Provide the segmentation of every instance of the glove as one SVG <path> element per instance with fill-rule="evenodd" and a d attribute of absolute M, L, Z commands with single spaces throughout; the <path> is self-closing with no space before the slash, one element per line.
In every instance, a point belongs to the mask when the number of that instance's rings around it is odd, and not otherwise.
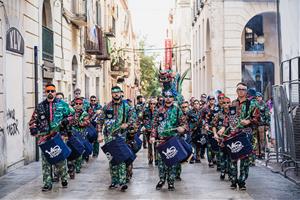
<path fill-rule="evenodd" d="M 36 136 L 38 133 L 38 129 L 36 128 L 30 128 L 30 133 L 32 136 Z"/>
<path fill-rule="evenodd" d="M 64 118 L 61 122 L 62 126 L 66 126 L 69 125 L 69 121 L 68 118 Z"/>

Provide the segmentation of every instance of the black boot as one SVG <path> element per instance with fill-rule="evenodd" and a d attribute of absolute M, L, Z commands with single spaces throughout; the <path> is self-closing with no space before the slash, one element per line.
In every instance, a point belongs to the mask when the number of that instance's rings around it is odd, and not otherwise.
<path fill-rule="evenodd" d="M 224 180 L 225 178 L 225 173 L 221 173 L 220 178 L 220 180 Z"/>
<path fill-rule="evenodd" d="M 45 184 L 42 188 L 43 193 L 44 192 L 51 191 L 52 190 L 52 186 L 46 185 Z"/>
<path fill-rule="evenodd" d="M 61 183 L 63 188 L 67 188 L 68 186 L 68 181 L 67 180 L 63 180 L 65 181 L 61 181 L 63 182 Z"/>
<path fill-rule="evenodd" d="M 124 185 L 121 185 L 121 191 L 124 192 L 128 189 L 128 187 L 125 183 Z"/>
<path fill-rule="evenodd" d="M 175 190 L 174 183 L 168 183 L 168 190 L 170 191 L 174 191 Z"/>
<path fill-rule="evenodd" d="M 236 189 L 237 188 L 237 184 L 236 183 L 232 183 L 230 187 L 232 189 Z"/>
<path fill-rule="evenodd" d="M 113 189 L 117 188 L 117 185 L 113 183 L 109 186 L 109 189 Z"/>
<path fill-rule="evenodd" d="M 160 190 L 163 186 L 165 183 L 165 181 L 160 180 L 156 186 L 156 190 Z"/>

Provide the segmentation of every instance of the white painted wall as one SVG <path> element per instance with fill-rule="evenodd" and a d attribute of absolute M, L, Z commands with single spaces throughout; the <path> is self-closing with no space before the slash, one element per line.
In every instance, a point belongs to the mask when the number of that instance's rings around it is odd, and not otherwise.
<path fill-rule="evenodd" d="M 176 70 L 181 74 L 185 72 L 187 69 L 191 68 L 191 64 L 189 62 L 191 58 L 191 25 L 190 27 L 191 19 L 191 10 L 189 1 L 177 1 L 177 4 L 175 5 L 174 14 L 173 37 L 173 41 L 174 45 L 179 47 L 178 49 L 174 48 Z M 182 94 L 186 100 L 190 99 L 192 95 L 192 91 L 191 80 L 184 80 L 182 90 Z M 191 71 L 187 74 L 187 78 L 191 78 Z"/>
<path fill-rule="evenodd" d="M 282 61 L 287 60 L 300 55 L 300 19 L 300 12 L 299 14 L 300 6 L 300 1 L 296 0 L 290 0 L 286 1 L 280 1 L 280 11 L 281 21 L 282 51 Z"/>

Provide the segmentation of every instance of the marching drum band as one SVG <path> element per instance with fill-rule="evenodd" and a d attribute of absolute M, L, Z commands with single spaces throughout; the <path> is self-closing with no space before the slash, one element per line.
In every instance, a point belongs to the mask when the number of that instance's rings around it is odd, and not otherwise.
<path fill-rule="evenodd" d="M 149 98 L 147 103 L 141 94 L 137 99 L 137 104 L 133 107 L 131 99 L 124 99 L 122 88 L 115 86 L 111 88 L 112 100 L 102 107 L 98 102 L 96 96 L 92 96 L 88 99 L 82 98 L 80 88 L 74 91 L 75 98 L 69 104 L 63 101 L 63 93 L 56 93 L 56 86 L 52 84 L 46 85 L 45 90 L 47 98 L 37 106 L 29 123 L 31 134 L 38 138 L 38 143 L 42 152 L 42 162 L 43 184 L 42 191 L 51 191 L 53 182 L 61 180 L 62 187 L 68 187 L 68 179 L 75 179 L 75 174 L 81 172 L 82 162 L 88 162 L 90 157 L 98 157 L 100 147 L 98 143 L 103 143 L 101 149 L 108 158 L 111 181 L 110 189 L 118 188 L 122 191 L 127 191 L 128 183 L 133 175 L 133 165 L 137 152 L 143 147 L 148 149 L 148 164 L 157 166 L 159 174 L 159 180 L 156 186 L 156 190 L 160 190 L 167 181 L 169 191 L 175 190 L 175 182 L 181 180 L 181 163 L 186 162 L 192 164 L 201 162 L 206 157 L 209 168 L 215 168 L 220 172 L 220 181 L 224 180 L 227 174 L 228 179 L 231 183 L 230 187 L 234 189 L 246 190 L 246 180 L 249 174 L 249 167 L 255 164 L 255 157 L 263 158 L 267 145 L 266 134 L 269 124 L 269 109 L 263 101 L 261 93 L 252 94 L 244 83 L 238 83 L 236 88 L 237 98 L 233 101 L 220 91 L 216 96 L 202 94 L 200 99 L 193 98 L 189 101 L 185 101 L 178 90 L 174 90 L 172 85 L 177 76 L 174 72 L 160 73 L 160 78 L 163 82 L 164 89 L 161 96 Z"/>

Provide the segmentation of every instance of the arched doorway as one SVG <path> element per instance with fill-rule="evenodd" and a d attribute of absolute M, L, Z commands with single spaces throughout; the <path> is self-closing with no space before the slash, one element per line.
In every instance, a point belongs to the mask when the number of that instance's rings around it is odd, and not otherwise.
<path fill-rule="evenodd" d="M 279 73 L 278 46 L 278 36 L 277 31 L 276 12 L 267 12 L 265 13 L 261 13 L 254 16 L 247 22 L 243 30 L 242 35 L 242 62 L 241 66 L 242 70 L 242 81 L 246 83 L 250 89 L 252 88 L 259 92 L 263 94 L 265 100 L 269 99 L 272 95 L 271 92 L 272 86 L 276 81 L 275 74 Z"/>

